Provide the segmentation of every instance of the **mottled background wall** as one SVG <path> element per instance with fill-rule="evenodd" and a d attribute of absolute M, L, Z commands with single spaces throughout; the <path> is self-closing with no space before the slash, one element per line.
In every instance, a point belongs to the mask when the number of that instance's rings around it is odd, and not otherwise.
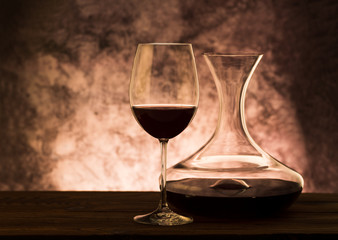
<path fill-rule="evenodd" d="M 157 190 L 157 178 L 160 168 L 158 142 L 150 137 L 138 126 L 129 109 L 128 86 L 133 57 L 138 42 L 191 42 L 194 48 L 199 72 L 201 91 L 200 108 L 191 126 L 182 134 L 169 143 L 169 165 L 176 163 L 195 151 L 209 138 L 215 127 L 217 115 L 217 97 L 214 85 L 201 54 L 206 51 L 227 52 L 261 52 L 265 54 L 254 76 L 248 93 L 246 111 L 249 129 L 254 138 L 266 151 L 304 175 L 306 192 L 338 192 L 337 104 L 338 84 L 338 53 L 337 49 L 338 1 L 322 1 L 220 0 L 196 1 L 114 0 L 108 1 L 80 0 L 54 1 L 50 0 L 0 1 L 0 190 Z"/>

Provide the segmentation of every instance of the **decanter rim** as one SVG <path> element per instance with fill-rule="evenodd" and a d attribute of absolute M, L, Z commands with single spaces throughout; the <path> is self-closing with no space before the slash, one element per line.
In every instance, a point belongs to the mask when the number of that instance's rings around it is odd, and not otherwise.
<path fill-rule="evenodd" d="M 247 52 L 239 53 L 226 53 L 210 52 L 205 52 L 207 53 L 203 53 L 203 55 L 210 56 L 226 56 L 233 57 L 250 56 L 257 56 L 255 57 L 263 56 L 263 53 L 245 53 Z"/>
<path fill-rule="evenodd" d="M 166 42 L 160 43 L 155 42 L 151 43 L 140 43 L 137 45 L 193 45 L 190 43 L 164 43 Z"/>

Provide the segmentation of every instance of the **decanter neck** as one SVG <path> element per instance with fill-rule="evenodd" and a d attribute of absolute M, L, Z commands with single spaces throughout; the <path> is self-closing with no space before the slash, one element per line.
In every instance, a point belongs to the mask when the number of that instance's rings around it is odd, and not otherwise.
<path fill-rule="evenodd" d="M 218 90 L 219 104 L 220 104 L 219 109 L 219 117 L 218 121 L 217 132 L 223 131 L 228 133 L 233 131 L 237 131 L 242 129 L 241 124 L 240 103 L 241 97 L 241 87 L 239 87 L 235 84 L 232 83 L 228 84 L 224 81 L 219 82 Z"/>
<path fill-rule="evenodd" d="M 220 152 L 225 155 L 261 155 L 260 151 L 256 148 L 257 144 L 253 141 L 247 130 L 245 121 L 244 108 L 246 90 L 251 77 L 261 57 L 256 55 L 205 55 L 205 58 L 214 79 L 218 93 L 220 106 L 218 123 L 214 135 L 212 143 L 207 150 L 215 148 L 215 152 Z"/>

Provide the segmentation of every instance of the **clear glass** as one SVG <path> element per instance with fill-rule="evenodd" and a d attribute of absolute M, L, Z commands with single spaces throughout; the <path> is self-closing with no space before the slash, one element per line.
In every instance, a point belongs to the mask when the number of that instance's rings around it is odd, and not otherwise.
<path fill-rule="evenodd" d="M 299 195 L 303 188 L 303 180 L 301 175 L 281 163 L 260 148 L 251 137 L 246 126 L 244 110 L 246 92 L 251 78 L 263 55 L 255 54 L 230 55 L 210 53 L 204 55 L 207 64 L 215 81 L 220 103 L 219 115 L 217 127 L 213 135 L 207 143 L 191 156 L 177 164 L 168 170 L 168 182 L 167 187 L 169 203 L 192 213 L 225 216 L 232 213 L 237 214 L 259 214 L 272 213 L 288 207 Z"/>
<path fill-rule="evenodd" d="M 150 43 L 148 44 L 139 44 L 135 55 L 131 79 L 129 92 L 131 108 L 135 118 L 143 129 L 149 134 L 159 140 L 161 147 L 161 173 L 160 184 L 161 196 L 159 205 L 157 209 L 151 213 L 134 217 L 135 221 L 140 223 L 166 226 L 187 224 L 194 220 L 190 217 L 183 216 L 172 211 L 167 204 L 166 183 L 167 145 L 168 141 L 182 132 L 188 125 L 193 118 L 198 107 L 199 91 L 199 87 L 195 61 L 192 45 L 184 43 Z"/>

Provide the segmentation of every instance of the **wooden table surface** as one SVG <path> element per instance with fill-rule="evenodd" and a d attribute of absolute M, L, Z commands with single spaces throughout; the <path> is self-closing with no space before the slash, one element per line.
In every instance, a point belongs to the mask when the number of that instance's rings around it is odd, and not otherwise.
<path fill-rule="evenodd" d="M 165 239 L 273 239 L 338 239 L 338 194 L 302 194 L 299 198 L 288 210 L 277 216 L 260 218 L 225 218 L 221 219 L 203 218 L 195 218 L 195 222 L 187 225 L 171 227 L 144 225 L 136 223 L 132 220 L 134 215 L 146 213 L 154 209 L 157 205 L 160 193 L 150 192 L 0 192 L 0 239 Z"/>

